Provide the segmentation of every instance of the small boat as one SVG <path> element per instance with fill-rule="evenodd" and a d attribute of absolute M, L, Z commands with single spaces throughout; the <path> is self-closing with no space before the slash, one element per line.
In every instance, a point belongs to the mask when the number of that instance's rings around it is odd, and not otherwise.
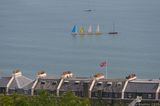
<path fill-rule="evenodd" d="M 92 25 L 90 25 L 88 29 L 87 35 L 93 35 L 92 29 Z"/>
<path fill-rule="evenodd" d="M 97 28 L 95 34 L 96 35 L 101 35 L 103 33 L 100 32 L 100 28 L 98 23 Z"/>
<path fill-rule="evenodd" d="M 94 11 L 90 9 L 87 9 L 83 11 L 88 12 Z"/>
<path fill-rule="evenodd" d="M 80 26 L 79 31 L 79 35 L 85 35 L 84 27 L 82 26 Z"/>
<path fill-rule="evenodd" d="M 110 32 L 107 34 L 114 34 L 112 35 L 117 34 L 118 34 L 118 32 Z"/>
<path fill-rule="evenodd" d="M 74 25 L 72 30 L 71 33 L 73 35 L 77 35 L 78 34 L 77 31 L 77 27 L 78 26 Z"/>
<path fill-rule="evenodd" d="M 113 23 L 113 31 L 112 31 L 107 34 L 114 35 L 115 35 L 119 33 L 115 31 L 115 25 Z"/>

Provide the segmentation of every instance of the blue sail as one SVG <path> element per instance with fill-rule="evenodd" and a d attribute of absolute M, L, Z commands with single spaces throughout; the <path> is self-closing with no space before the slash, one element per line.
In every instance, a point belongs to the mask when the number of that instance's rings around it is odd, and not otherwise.
<path fill-rule="evenodd" d="M 77 31 L 76 25 L 74 25 L 72 31 L 72 33 L 76 33 Z"/>

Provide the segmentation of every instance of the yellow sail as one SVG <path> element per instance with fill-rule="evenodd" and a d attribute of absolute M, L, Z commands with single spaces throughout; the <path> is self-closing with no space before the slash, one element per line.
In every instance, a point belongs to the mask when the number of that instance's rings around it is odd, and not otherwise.
<path fill-rule="evenodd" d="M 85 34 L 84 27 L 82 26 L 80 26 L 79 31 L 79 35 L 84 35 Z"/>

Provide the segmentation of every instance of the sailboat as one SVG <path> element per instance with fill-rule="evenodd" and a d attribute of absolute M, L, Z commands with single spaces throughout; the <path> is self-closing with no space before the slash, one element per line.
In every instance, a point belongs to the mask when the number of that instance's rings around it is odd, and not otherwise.
<path fill-rule="evenodd" d="M 92 12 L 94 10 L 90 8 L 92 7 L 91 4 L 91 0 L 88 0 L 88 4 L 87 2 L 88 6 L 87 5 L 88 9 L 83 10 L 86 12 Z"/>
<path fill-rule="evenodd" d="M 78 34 L 77 31 L 77 27 L 78 26 L 74 25 L 72 30 L 71 33 L 73 35 L 77 35 Z"/>
<path fill-rule="evenodd" d="M 87 35 L 93 35 L 92 29 L 92 25 L 90 25 L 88 29 Z"/>
<path fill-rule="evenodd" d="M 79 31 L 79 35 L 85 35 L 84 27 L 82 26 L 80 26 Z"/>
<path fill-rule="evenodd" d="M 98 23 L 97 28 L 95 34 L 96 35 L 101 35 L 103 33 L 100 32 L 100 28 Z"/>
<path fill-rule="evenodd" d="M 113 23 L 113 31 L 112 31 L 107 34 L 114 35 L 119 33 L 115 31 L 115 25 Z"/>

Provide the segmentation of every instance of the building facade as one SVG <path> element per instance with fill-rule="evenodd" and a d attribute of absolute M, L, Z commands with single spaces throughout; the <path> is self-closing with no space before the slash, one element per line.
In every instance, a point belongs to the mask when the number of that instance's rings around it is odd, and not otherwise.
<path fill-rule="evenodd" d="M 69 71 L 64 72 L 59 78 L 51 77 L 47 76 L 47 74 L 43 71 L 38 72 L 36 78 L 32 80 L 22 75 L 21 71 L 19 70 L 15 70 L 10 77 L 1 77 L 0 80 L 0 93 L 8 94 L 8 95 L 13 93 L 15 92 L 20 94 L 33 95 L 37 95 L 40 90 L 44 90 L 54 95 L 59 96 L 63 95 L 64 93 L 68 91 L 72 91 L 76 96 L 83 97 L 87 97 L 95 99 L 100 99 L 98 98 L 105 99 L 117 99 L 132 100 L 136 98 L 138 96 L 142 97 L 143 100 L 149 100 L 160 101 L 160 80 L 158 79 L 154 80 L 136 79 L 136 77 L 133 73 L 125 78 L 118 78 L 112 79 L 104 78 L 104 75 L 99 73 L 91 77 L 79 77 L 75 76 Z"/>

